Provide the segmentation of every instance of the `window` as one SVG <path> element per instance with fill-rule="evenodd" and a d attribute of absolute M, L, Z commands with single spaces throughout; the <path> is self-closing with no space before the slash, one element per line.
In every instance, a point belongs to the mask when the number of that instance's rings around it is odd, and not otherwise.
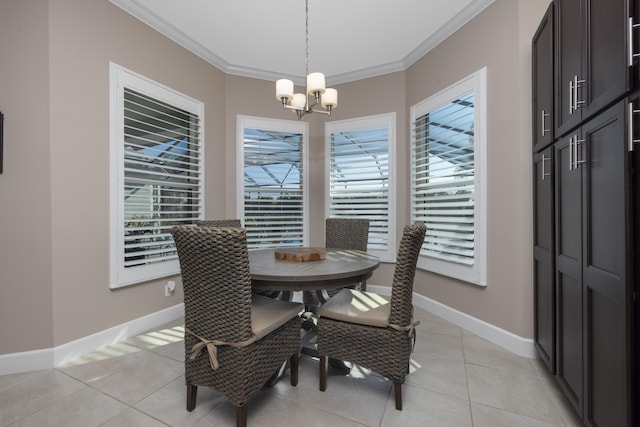
<path fill-rule="evenodd" d="M 244 116 L 238 116 L 238 157 L 242 162 L 239 172 L 238 183 L 243 186 L 238 193 L 244 195 L 238 206 L 239 217 L 244 218 L 249 248 L 265 248 L 283 246 L 305 246 L 307 241 L 307 195 L 306 184 L 307 144 L 308 124 L 303 122 L 253 118 Z"/>
<path fill-rule="evenodd" d="M 486 285 L 486 168 L 485 103 L 486 69 L 483 69 L 411 108 L 412 138 L 411 211 L 412 221 L 423 221 L 427 226 L 427 233 L 417 265 L 421 268 L 479 285 Z"/>
<path fill-rule="evenodd" d="M 114 288 L 179 273 L 179 263 L 170 230 L 174 225 L 189 224 L 203 217 L 203 151 L 204 107 L 202 103 L 179 93 L 116 65 L 110 64 L 110 116 L 111 172 L 111 267 L 110 287 Z"/>
<path fill-rule="evenodd" d="M 328 183 L 326 195 L 327 217 L 361 217 L 370 219 L 368 250 L 385 261 L 393 261 L 395 254 L 394 220 L 395 216 L 394 187 L 394 169 L 393 154 L 395 150 L 395 113 L 327 123 L 325 127 L 327 170 Z"/>

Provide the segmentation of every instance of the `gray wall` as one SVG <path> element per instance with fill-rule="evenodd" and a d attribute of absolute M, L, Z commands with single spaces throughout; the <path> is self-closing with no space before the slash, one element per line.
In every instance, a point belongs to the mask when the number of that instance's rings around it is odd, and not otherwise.
<path fill-rule="evenodd" d="M 29 0 L 0 3 L 0 110 L 5 113 L 5 169 L 0 178 L 0 284 L 0 355 L 54 347 L 182 302 L 181 286 L 173 296 L 165 299 L 162 288 L 168 278 L 112 291 L 108 288 L 109 198 L 109 60 L 204 102 L 206 129 L 206 208 L 208 217 L 236 216 L 236 114 L 291 119 L 295 116 L 280 109 L 273 93 L 274 82 L 226 75 L 104 0 Z M 409 157 L 408 110 L 414 104 L 484 66 L 488 66 L 489 214 L 488 287 L 484 289 L 421 271 L 417 273 L 415 291 L 523 337 L 532 337 L 530 125 L 530 40 L 548 2 L 539 0 L 499 0 L 406 71 L 339 85 L 340 103 L 331 120 L 397 112 L 398 206 L 397 235 L 409 218 L 409 184 L 408 166 Z M 323 242 L 324 186 L 323 117 L 310 117 L 311 245 Z M 375 284 L 390 284 L 394 265 L 383 265 L 369 282 Z"/>

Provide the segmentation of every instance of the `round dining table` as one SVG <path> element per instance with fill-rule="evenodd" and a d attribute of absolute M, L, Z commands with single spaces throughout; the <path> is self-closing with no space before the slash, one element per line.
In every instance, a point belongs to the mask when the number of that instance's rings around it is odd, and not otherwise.
<path fill-rule="evenodd" d="M 357 283 L 364 282 L 372 276 L 374 270 L 378 267 L 380 262 L 377 257 L 362 251 L 328 248 L 302 248 L 307 251 L 312 250 L 322 254 L 324 258 L 311 261 L 287 260 L 276 258 L 276 249 L 258 249 L 249 251 L 250 270 L 252 286 L 255 290 L 264 291 L 299 291 L 338 288 Z"/>

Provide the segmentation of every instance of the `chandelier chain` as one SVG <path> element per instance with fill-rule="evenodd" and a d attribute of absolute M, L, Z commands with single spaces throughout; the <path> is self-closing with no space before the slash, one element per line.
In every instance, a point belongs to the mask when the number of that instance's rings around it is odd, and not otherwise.
<path fill-rule="evenodd" d="M 305 19 L 306 43 L 305 58 L 306 72 L 305 76 L 309 74 L 309 66 L 308 62 L 309 50 L 309 21 L 308 17 L 309 13 L 309 1 L 305 0 L 306 7 L 305 10 Z"/>

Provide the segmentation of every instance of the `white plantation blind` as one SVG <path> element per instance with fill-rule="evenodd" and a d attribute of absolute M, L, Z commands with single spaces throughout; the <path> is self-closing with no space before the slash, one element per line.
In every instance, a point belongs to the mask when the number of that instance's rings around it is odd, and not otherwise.
<path fill-rule="evenodd" d="M 384 115 L 373 117 L 327 123 L 325 132 L 328 139 L 327 143 L 328 175 L 329 181 L 327 203 L 328 209 L 327 216 L 340 218 L 366 218 L 370 220 L 368 246 L 368 251 L 375 253 L 384 260 L 390 260 L 396 252 L 393 250 L 394 234 L 390 225 L 393 216 L 389 214 L 392 209 L 390 190 L 393 186 L 391 156 L 394 139 L 395 115 Z"/>
<path fill-rule="evenodd" d="M 202 145 L 201 132 L 202 127 L 200 106 L 187 97 L 183 100 L 174 92 L 146 80 L 142 80 L 122 69 L 117 69 L 122 75 L 117 86 L 116 103 L 120 107 L 117 111 L 113 159 L 117 162 L 117 185 L 115 199 L 117 220 L 114 225 L 116 236 L 116 277 L 114 287 L 177 273 L 179 269 L 176 250 L 170 231 L 173 226 L 193 223 L 202 217 L 203 205 Z"/>
<path fill-rule="evenodd" d="M 414 122 L 414 133 L 416 142 L 415 159 L 414 193 L 413 206 L 416 220 L 425 222 L 427 226 L 427 235 L 423 248 L 428 256 L 465 265 L 473 265 L 474 261 L 474 148 L 473 125 L 474 121 L 473 94 L 468 94 L 417 118 Z"/>
<path fill-rule="evenodd" d="M 304 142 L 306 135 L 306 128 L 300 128 L 296 122 L 292 130 L 284 130 L 274 124 L 271 127 L 269 121 L 254 123 L 249 119 L 243 119 L 243 192 L 244 198 L 242 207 L 249 248 L 263 248 L 285 246 L 304 246 L 306 239 L 305 187 Z M 251 127 L 258 124 L 261 127 Z"/>
<path fill-rule="evenodd" d="M 481 185 L 478 173 L 478 142 L 476 132 L 479 122 L 477 103 L 480 93 L 473 84 L 474 78 L 452 87 L 412 109 L 412 198 L 411 203 L 412 221 L 423 221 L 427 227 L 427 232 L 421 253 L 421 266 L 439 273 L 476 283 L 484 283 L 484 253 L 480 254 L 480 248 L 484 248 L 484 216 L 479 208 L 483 205 Z"/>

